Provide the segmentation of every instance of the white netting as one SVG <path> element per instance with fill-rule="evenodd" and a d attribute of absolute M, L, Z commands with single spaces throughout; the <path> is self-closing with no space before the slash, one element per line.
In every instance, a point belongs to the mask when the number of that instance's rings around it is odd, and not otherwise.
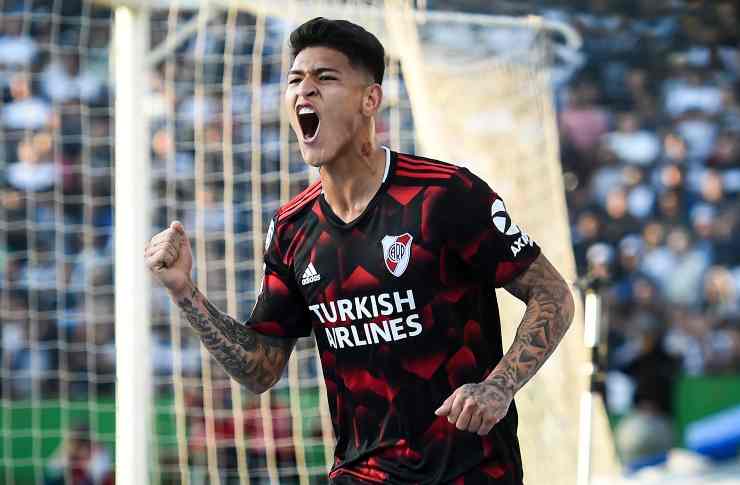
<path fill-rule="evenodd" d="M 112 471 L 114 356 L 113 324 L 112 209 L 111 105 L 107 77 L 111 11 L 90 4 L 58 1 L 10 2 L 0 4 L 0 186 L 0 330 L 2 337 L 0 368 L 0 483 L 70 483 L 75 470 L 69 460 L 90 450 L 101 478 Z"/>

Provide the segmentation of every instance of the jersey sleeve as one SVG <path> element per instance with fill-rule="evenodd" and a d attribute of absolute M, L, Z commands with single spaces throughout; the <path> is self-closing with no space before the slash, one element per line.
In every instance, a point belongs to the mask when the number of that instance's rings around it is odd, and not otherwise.
<path fill-rule="evenodd" d="M 278 337 L 295 338 L 307 336 L 311 333 L 311 323 L 309 311 L 302 295 L 298 289 L 290 267 L 283 262 L 277 235 L 275 229 L 275 219 L 272 219 L 265 243 L 264 274 L 259 294 L 248 323 L 250 327 L 261 334 Z"/>
<path fill-rule="evenodd" d="M 520 274 L 536 259 L 540 252 L 540 248 L 521 226 L 512 220 L 501 197 L 490 188 L 488 184 L 463 167 L 453 177 L 446 193 L 446 197 L 442 197 L 435 211 L 443 230 L 443 245 L 456 256 L 469 274 L 478 281 L 497 287 L 504 286 Z"/>

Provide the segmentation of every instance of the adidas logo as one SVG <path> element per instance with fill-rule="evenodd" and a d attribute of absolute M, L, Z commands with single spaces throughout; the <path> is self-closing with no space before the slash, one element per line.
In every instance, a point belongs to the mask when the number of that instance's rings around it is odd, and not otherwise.
<path fill-rule="evenodd" d="M 320 276 L 311 262 L 309 264 L 303 274 L 301 282 L 303 286 L 320 280 Z"/>

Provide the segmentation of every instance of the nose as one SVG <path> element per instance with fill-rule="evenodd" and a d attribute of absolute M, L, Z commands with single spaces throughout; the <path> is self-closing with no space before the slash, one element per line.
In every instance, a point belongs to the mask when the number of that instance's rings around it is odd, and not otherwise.
<path fill-rule="evenodd" d="M 305 77 L 299 84 L 297 89 L 296 94 L 301 97 L 308 97 L 313 96 L 317 94 L 317 89 L 310 77 Z"/>

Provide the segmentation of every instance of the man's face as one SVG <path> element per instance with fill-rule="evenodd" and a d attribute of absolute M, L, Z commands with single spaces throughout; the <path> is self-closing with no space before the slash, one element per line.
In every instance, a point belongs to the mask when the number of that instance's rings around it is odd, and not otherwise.
<path fill-rule="evenodd" d="M 333 49 L 324 47 L 310 47 L 301 51 L 296 57 L 289 73 L 285 99 L 292 127 L 297 136 L 303 158 L 310 166 L 319 167 L 342 154 L 355 139 L 363 122 L 370 113 L 363 111 L 363 104 L 368 86 L 372 84 L 370 77 L 366 72 L 351 65 L 348 58 L 342 53 Z"/>

